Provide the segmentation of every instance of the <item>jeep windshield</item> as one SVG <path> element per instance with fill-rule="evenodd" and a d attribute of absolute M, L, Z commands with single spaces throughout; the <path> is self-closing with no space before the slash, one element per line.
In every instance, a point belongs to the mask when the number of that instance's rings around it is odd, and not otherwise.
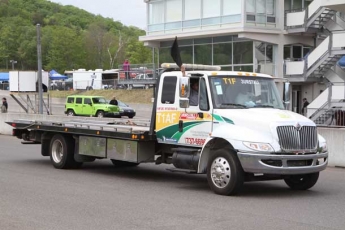
<path fill-rule="evenodd" d="M 268 108 L 285 109 L 279 95 L 277 88 L 273 79 L 260 77 L 238 76 L 211 76 L 210 79 L 210 86 L 213 100 L 214 108 L 221 109 L 236 109 L 259 108 Z"/>
<path fill-rule="evenodd" d="M 99 97 L 94 97 L 96 98 L 92 98 L 93 104 L 107 104 L 107 102 L 105 98 Z"/>

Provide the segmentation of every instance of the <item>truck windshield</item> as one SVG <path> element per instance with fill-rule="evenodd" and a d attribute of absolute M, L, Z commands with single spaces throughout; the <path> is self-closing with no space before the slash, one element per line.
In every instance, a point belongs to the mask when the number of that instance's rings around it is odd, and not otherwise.
<path fill-rule="evenodd" d="M 92 98 L 93 104 L 107 104 L 107 102 L 105 98 Z"/>
<path fill-rule="evenodd" d="M 213 99 L 214 108 L 223 109 L 227 109 L 232 108 L 236 109 L 240 108 L 244 109 L 251 108 L 270 108 L 285 109 L 279 95 L 277 88 L 273 79 L 256 77 L 242 76 L 210 76 L 210 86 Z"/>

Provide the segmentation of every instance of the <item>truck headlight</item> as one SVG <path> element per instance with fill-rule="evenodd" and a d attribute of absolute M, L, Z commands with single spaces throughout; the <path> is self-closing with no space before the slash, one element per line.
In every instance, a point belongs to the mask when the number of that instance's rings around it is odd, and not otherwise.
<path fill-rule="evenodd" d="M 243 142 L 243 143 L 247 148 L 257 151 L 272 152 L 274 151 L 271 145 L 267 143 L 263 143 L 247 142 Z"/>
<path fill-rule="evenodd" d="M 320 144 L 319 142 L 318 151 L 319 153 L 323 153 L 328 151 L 328 147 L 326 142 L 321 142 Z"/>

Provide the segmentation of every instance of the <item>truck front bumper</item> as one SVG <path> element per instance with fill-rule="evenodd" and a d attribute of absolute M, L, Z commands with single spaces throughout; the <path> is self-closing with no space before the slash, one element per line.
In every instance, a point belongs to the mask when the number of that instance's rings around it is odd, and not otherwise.
<path fill-rule="evenodd" d="M 323 170 L 327 167 L 328 161 L 328 152 L 322 153 L 299 155 L 283 155 L 263 153 L 240 152 L 240 150 L 237 154 L 243 169 L 245 172 L 252 173 L 274 174 L 281 175 L 308 174 L 318 172 Z"/>

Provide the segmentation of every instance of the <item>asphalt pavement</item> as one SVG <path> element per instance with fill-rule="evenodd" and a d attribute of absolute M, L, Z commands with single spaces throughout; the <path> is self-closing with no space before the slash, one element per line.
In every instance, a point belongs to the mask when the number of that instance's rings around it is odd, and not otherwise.
<path fill-rule="evenodd" d="M 205 175 L 195 175 L 172 173 L 165 169 L 172 166 L 166 165 L 142 164 L 135 168 L 121 169 L 114 168 L 109 160 L 98 160 L 92 163 L 87 163 L 79 170 L 59 170 L 52 167 L 49 157 L 41 157 L 40 152 L 40 145 L 22 145 L 19 139 L 9 136 L 0 136 L 0 230 L 67 230 L 140 229 L 151 230 L 196 229 L 200 230 L 221 229 L 229 229 L 240 230 L 244 229 L 263 230 L 273 229 L 278 230 L 319 230 L 336 229 L 343 230 L 345 225 L 345 169 L 337 168 L 328 168 L 322 173 L 318 182 L 310 191 L 292 191 L 281 181 L 260 182 L 246 183 L 240 196 L 230 197 L 216 195 L 208 187 Z"/>

